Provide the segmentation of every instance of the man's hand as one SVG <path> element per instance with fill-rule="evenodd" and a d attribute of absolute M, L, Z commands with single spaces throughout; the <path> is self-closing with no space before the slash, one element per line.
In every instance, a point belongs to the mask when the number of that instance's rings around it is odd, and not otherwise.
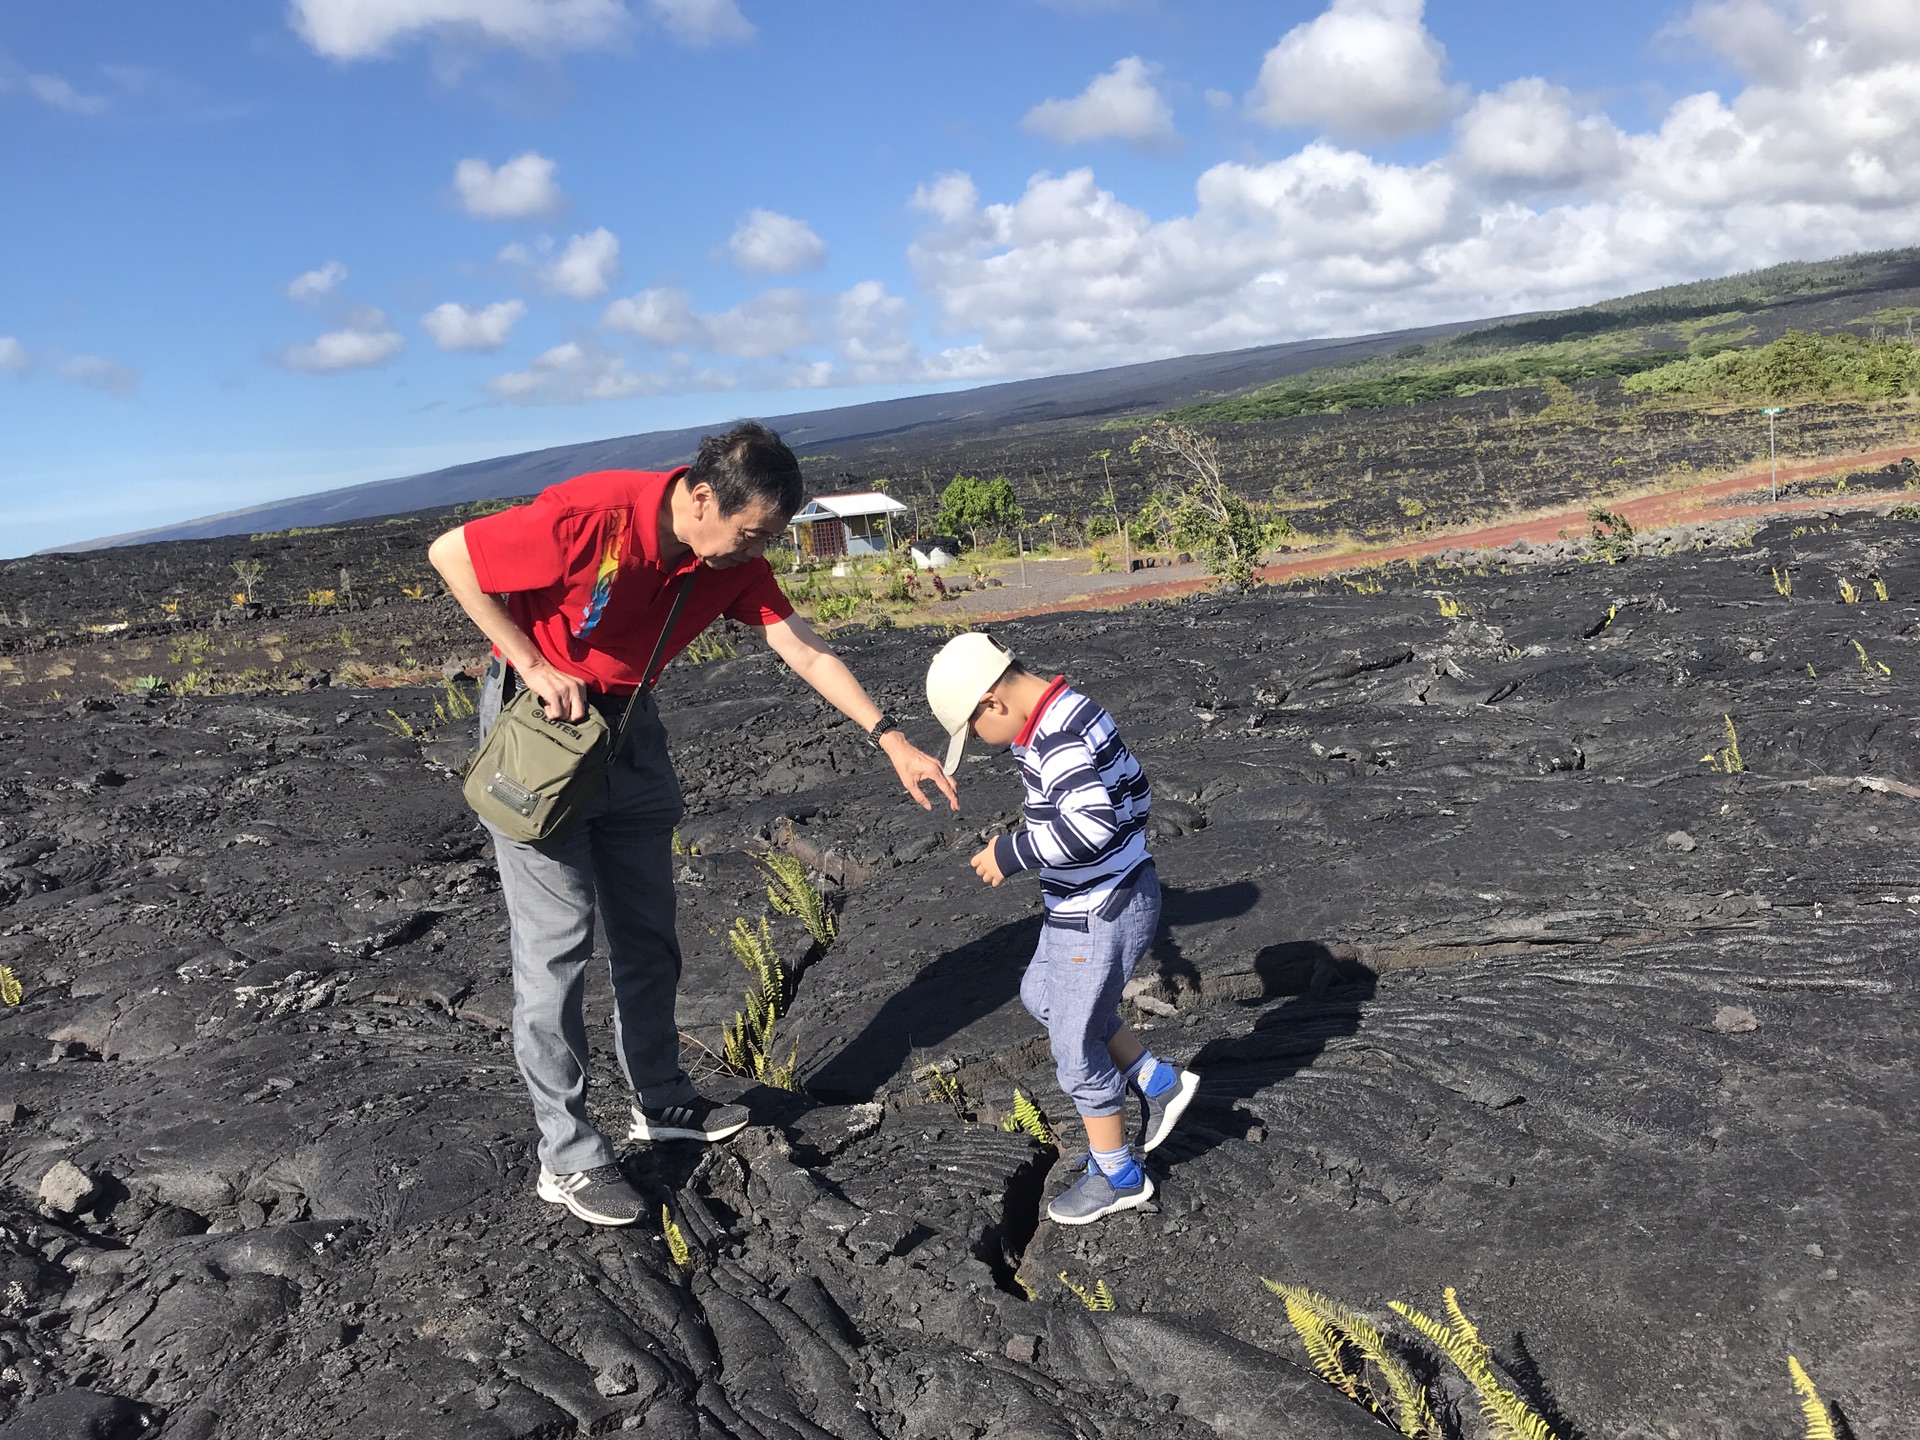
<path fill-rule="evenodd" d="M 990 886 L 997 888 L 1003 883 L 1005 878 L 995 856 L 995 845 L 990 843 L 971 858 L 970 864 L 979 877 Z"/>
<path fill-rule="evenodd" d="M 585 682 L 559 671 L 543 661 L 518 672 L 523 683 L 541 699 L 544 712 L 549 720 L 581 721 L 585 718 L 587 707 Z"/>
<path fill-rule="evenodd" d="M 881 746 L 895 767 L 897 775 L 909 795 L 925 810 L 931 810 L 932 805 L 922 786 L 929 781 L 946 797 L 952 810 L 958 812 L 957 791 L 952 778 L 945 773 L 938 761 L 916 747 L 896 730 L 882 737 Z"/>

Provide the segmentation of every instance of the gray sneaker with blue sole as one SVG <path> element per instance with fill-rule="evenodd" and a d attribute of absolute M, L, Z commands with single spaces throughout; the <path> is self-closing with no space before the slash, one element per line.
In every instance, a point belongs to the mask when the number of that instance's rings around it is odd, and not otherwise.
<path fill-rule="evenodd" d="M 1151 1152 L 1166 1140 L 1196 1095 L 1201 1078 L 1194 1072 L 1183 1068 L 1176 1071 L 1176 1082 L 1159 1096 L 1151 1098 L 1134 1086 L 1141 1102 L 1142 1114 L 1138 1143 L 1142 1153 Z"/>
<path fill-rule="evenodd" d="M 1139 1168 L 1139 1182 L 1131 1186 L 1118 1186 L 1089 1158 L 1085 1171 L 1065 1192 L 1049 1204 L 1047 1213 L 1052 1220 L 1062 1225 L 1082 1225 L 1094 1222 L 1108 1215 L 1142 1207 L 1150 1201 L 1155 1192 L 1154 1184 L 1143 1168 Z"/>

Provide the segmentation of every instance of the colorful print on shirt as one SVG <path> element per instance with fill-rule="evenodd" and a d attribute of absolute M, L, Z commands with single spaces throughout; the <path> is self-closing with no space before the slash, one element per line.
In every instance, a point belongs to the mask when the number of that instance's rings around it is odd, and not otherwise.
<path fill-rule="evenodd" d="M 598 625 L 610 595 L 624 550 L 630 513 L 622 508 L 607 512 L 607 537 L 598 566 L 594 585 L 580 622 L 571 628 L 572 637 L 578 641 L 588 636 Z"/>

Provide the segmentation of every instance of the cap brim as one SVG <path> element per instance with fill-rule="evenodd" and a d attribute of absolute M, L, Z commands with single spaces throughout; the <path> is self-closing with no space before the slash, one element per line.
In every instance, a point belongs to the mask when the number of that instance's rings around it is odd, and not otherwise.
<path fill-rule="evenodd" d="M 968 730 L 964 726 L 950 736 L 950 743 L 943 767 L 944 773 L 950 776 L 955 772 L 959 765 L 968 735 Z"/>

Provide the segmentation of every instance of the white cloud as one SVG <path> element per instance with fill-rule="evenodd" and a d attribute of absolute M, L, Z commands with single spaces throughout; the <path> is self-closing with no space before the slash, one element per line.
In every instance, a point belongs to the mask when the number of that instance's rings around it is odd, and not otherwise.
<path fill-rule="evenodd" d="M 959 225 L 974 212 L 979 200 L 978 190 L 970 176 L 963 173 L 953 172 L 938 177 L 933 183 L 918 186 L 909 203 L 913 208 L 921 210 L 949 225 Z"/>
<path fill-rule="evenodd" d="M 577 403 L 589 400 L 617 399 L 658 392 L 668 386 L 665 376 L 636 374 L 627 369 L 625 359 L 614 350 L 568 342 L 551 348 L 536 358 L 525 371 L 504 373 L 488 382 L 488 388 L 498 399 L 521 404 Z"/>
<path fill-rule="evenodd" d="M 555 161 L 530 150 L 494 168 L 481 158 L 463 158 L 456 166 L 454 182 L 466 213 L 488 219 L 523 219 L 551 213 L 559 207 L 564 197 L 554 179 Z"/>
<path fill-rule="evenodd" d="M 557 258 L 539 268 L 540 282 L 554 291 L 578 300 L 590 300 L 604 293 L 620 272 L 618 239 L 603 226 L 588 233 L 572 237 Z M 520 249 L 515 258 L 526 253 Z"/>
<path fill-rule="evenodd" d="M 131 396 L 137 388 L 140 373 L 125 364 L 107 357 L 89 354 L 68 356 L 57 364 L 56 371 L 61 378 L 77 385 L 121 396 Z"/>
<path fill-rule="evenodd" d="M 647 0 L 648 11 L 681 43 L 697 47 L 726 43 L 742 43 L 755 37 L 755 29 L 740 11 L 735 0 Z"/>
<path fill-rule="evenodd" d="M 611 303 L 601 318 L 604 327 L 662 346 L 689 344 L 716 354 L 746 358 L 765 358 L 788 354 L 818 339 L 817 317 L 825 302 L 815 293 L 791 288 L 769 289 L 730 309 L 716 312 L 696 312 L 690 295 L 682 289 L 651 288 Z"/>
<path fill-rule="evenodd" d="M 622 0 L 291 0 L 289 16 L 293 28 L 320 54 L 338 60 L 367 59 L 388 53 L 401 42 L 423 35 L 547 53 L 593 48 L 618 39 L 630 28 L 630 18 Z"/>
<path fill-rule="evenodd" d="M 728 242 L 733 262 L 742 270 L 756 274 L 785 275 L 822 267 L 828 258 L 828 248 L 822 239 L 803 221 L 775 212 L 756 208 L 748 212 L 738 223 Z"/>
<path fill-rule="evenodd" d="M 853 383 L 875 383 L 914 377 L 921 372 L 921 353 L 912 333 L 913 313 L 905 299 L 890 294 L 881 282 L 869 280 L 856 283 L 836 299 L 834 317 L 839 352 L 846 365 L 845 379 Z"/>
<path fill-rule="evenodd" d="M 1255 117 L 1274 127 L 1312 126 L 1338 138 L 1354 140 L 1392 140 L 1427 131 L 1445 122 L 1459 103 L 1459 91 L 1445 82 L 1446 52 L 1422 24 L 1424 0 L 1333 0 L 1325 13 L 1290 30 L 1266 55 L 1248 103 Z"/>
<path fill-rule="evenodd" d="M 31 356 L 23 344 L 16 337 L 0 335 L 0 374 L 18 375 L 23 373 L 31 366 Z"/>
<path fill-rule="evenodd" d="M 813 293 L 797 289 L 769 289 L 730 309 L 701 317 L 704 347 L 718 354 L 748 358 L 764 358 L 787 354 L 812 343 L 817 338 L 816 315 L 822 301 Z"/>
<path fill-rule="evenodd" d="M 344 328 L 324 333 L 310 343 L 288 347 L 279 356 L 280 361 L 287 369 L 307 373 L 337 373 L 376 366 L 390 359 L 402 349 L 405 343 L 404 337 L 390 326 L 383 312 L 370 309 L 351 316 Z"/>
<path fill-rule="evenodd" d="M 1122 140 L 1140 149 L 1170 145 L 1178 140 L 1170 107 L 1149 78 L 1161 68 L 1132 55 L 1117 62 L 1111 70 L 1096 77 L 1080 95 L 1071 100 L 1049 99 L 1031 109 L 1022 120 L 1022 128 L 1063 145 L 1110 139 Z"/>
<path fill-rule="evenodd" d="M 946 346 L 916 362 L 925 376 L 984 379 L 1574 305 L 1653 286 L 1799 259 L 1914 243 L 1920 224 L 1920 9 L 1849 0 L 1713 0 L 1688 14 L 1688 32 L 1715 45 L 1741 78 L 1725 91 L 1682 96 L 1653 128 L 1631 133 L 1544 79 L 1523 77 L 1478 97 L 1459 119 L 1450 151 L 1423 164 L 1396 164 L 1323 139 L 1273 161 L 1217 164 L 1200 175 L 1186 211 L 1156 220 L 1084 171 L 1036 176 L 1007 200 L 983 198 L 970 176 L 947 174 L 920 186 L 910 202 L 926 219 L 909 255 Z M 1400 4 L 1397 15 L 1417 22 L 1418 6 Z"/>
<path fill-rule="evenodd" d="M 662 346 L 678 345 L 700 334 L 701 324 L 694 312 L 691 294 L 679 288 L 655 287 L 613 302 L 603 314 L 602 324 L 610 329 L 637 337 Z"/>
<path fill-rule="evenodd" d="M 948 176 L 937 199 L 922 200 L 938 221 L 909 251 L 923 286 L 935 297 L 950 328 L 981 334 L 985 349 L 958 353 L 966 374 L 987 373 L 995 363 L 1030 372 L 1082 357 L 1087 363 L 1231 348 L 1271 338 L 1294 323 L 1299 293 L 1348 288 L 1357 281 L 1370 291 L 1405 283 L 1407 258 L 1467 226 L 1453 211 L 1454 181 L 1439 167 L 1395 167 L 1318 142 L 1287 159 L 1260 166 L 1222 163 L 1201 175 L 1194 215 L 1157 223 L 1097 185 L 1090 170 L 1034 177 L 1016 202 L 959 209 L 954 201 L 973 188 Z"/>
<path fill-rule="evenodd" d="M 1622 160 L 1622 135 L 1604 115 L 1576 116 L 1571 93 L 1538 77 L 1513 81 L 1496 92 L 1479 96 L 1456 126 L 1455 152 L 1464 168 L 1488 178 L 1554 186 L 1575 184 L 1612 172 Z"/>
<path fill-rule="evenodd" d="M 21 82 L 26 90 L 45 105 L 70 113 L 90 115 L 104 112 L 108 103 L 104 97 L 83 92 L 62 77 L 46 74 L 26 74 Z"/>
<path fill-rule="evenodd" d="M 335 260 L 329 260 L 317 269 L 305 272 L 294 279 L 286 288 L 285 293 L 288 298 L 297 302 L 304 302 L 329 293 L 346 278 L 348 271 L 344 264 Z"/>
<path fill-rule="evenodd" d="M 421 323 L 442 351 L 496 351 L 505 344 L 515 325 L 526 315 L 526 305 L 516 299 L 473 309 L 450 301 L 439 305 L 422 317 Z"/>

